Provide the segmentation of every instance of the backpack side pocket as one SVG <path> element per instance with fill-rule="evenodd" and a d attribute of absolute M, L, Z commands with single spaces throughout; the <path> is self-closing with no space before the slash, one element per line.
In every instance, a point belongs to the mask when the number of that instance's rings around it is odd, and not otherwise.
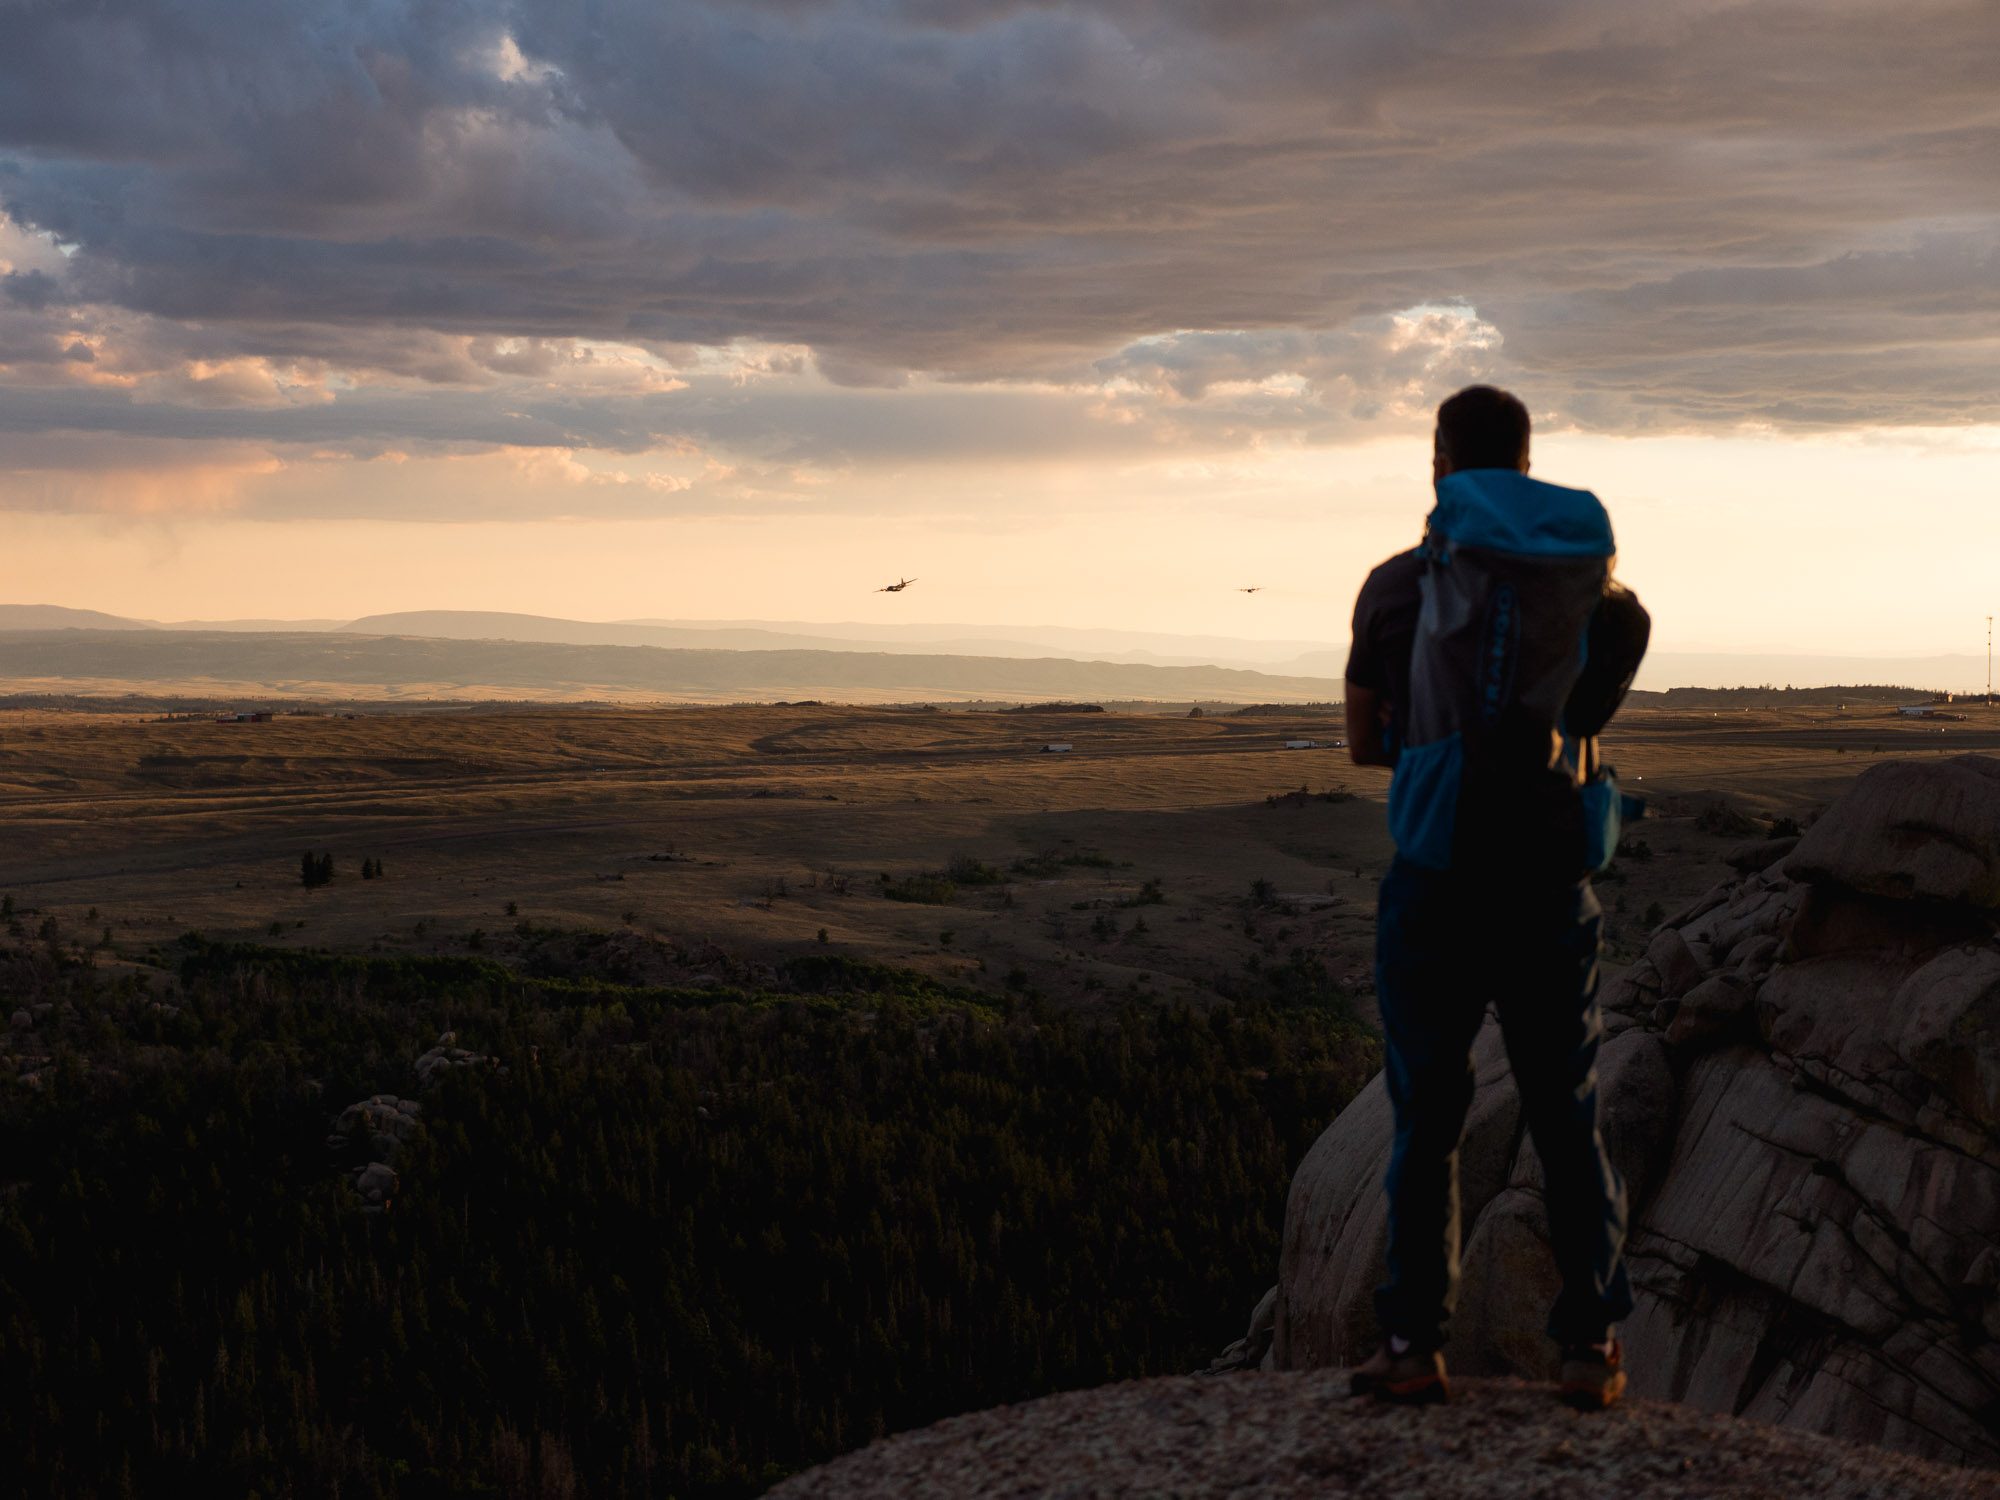
<path fill-rule="evenodd" d="M 1463 741 L 1457 732 L 1428 743 L 1404 748 L 1397 761 L 1388 800 L 1388 826 L 1399 854 L 1415 863 L 1440 872 L 1451 868 L 1463 767 Z"/>
<path fill-rule="evenodd" d="M 1606 770 L 1579 788 L 1583 812 L 1585 844 L 1585 867 L 1594 872 L 1606 869 L 1615 857 L 1622 830 L 1623 798 L 1613 775 Z"/>

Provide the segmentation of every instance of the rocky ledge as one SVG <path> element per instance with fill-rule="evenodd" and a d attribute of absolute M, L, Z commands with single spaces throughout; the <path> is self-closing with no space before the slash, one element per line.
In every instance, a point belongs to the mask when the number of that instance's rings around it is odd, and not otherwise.
<path fill-rule="evenodd" d="M 1582 1495 L 1688 1500 L 1813 1496 L 1815 1500 L 1950 1500 L 2000 1495 L 2000 1477 L 1673 1405 L 1639 1400 L 1607 1413 L 1581 1416 L 1556 1404 L 1549 1387 L 1505 1379 L 1462 1381 L 1450 1406 L 1412 1411 L 1346 1398 L 1344 1376 L 1323 1372 L 1154 1379 L 1071 1393 L 968 1415 L 886 1440 L 790 1479 L 769 1492 L 771 1500 L 1083 1500 L 1126 1496 L 1160 1500 L 1317 1500 L 1346 1495 L 1418 1500 L 1504 1500 Z"/>
<path fill-rule="evenodd" d="M 1607 1041 L 1599 1057 L 1607 1149 L 1628 1183 L 1633 1210 L 1629 1257 L 1638 1309 L 1624 1330 L 1634 1392 L 1952 1462 L 2000 1468 L 2000 859 L 2000 759 L 1964 758 L 1873 767 L 1798 840 L 1744 846 L 1730 857 L 1739 872 L 1656 932 L 1647 956 L 1604 989 Z M 1298 1370 L 1358 1363 L 1377 1343 L 1370 1293 L 1383 1276 L 1390 1113 L 1379 1077 L 1315 1144 L 1297 1172 L 1288 1205 L 1278 1283 L 1245 1339 L 1221 1362 Z M 1476 1048 L 1478 1087 L 1459 1156 L 1466 1236 L 1464 1288 L 1448 1358 L 1454 1371 L 1546 1377 L 1556 1355 L 1540 1329 L 1556 1290 L 1540 1177 L 1497 1030 L 1490 1021 Z"/>

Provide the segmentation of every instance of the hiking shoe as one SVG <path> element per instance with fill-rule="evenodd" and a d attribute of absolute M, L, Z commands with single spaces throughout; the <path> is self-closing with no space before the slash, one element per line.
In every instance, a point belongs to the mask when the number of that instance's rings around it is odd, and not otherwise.
<path fill-rule="evenodd" d="M 1615 1340 L 1610 1343 L 1608 1355 L 1602 1348 L 1590 1345 L 1569 1347 L 1563 1351 L 1558 1389 L 1560 1400 L 1579 1411 L 1601 1411 L 1618 1402 L 1626 1386 L 1627 1378 L 1622 1368 L 1622 1344 Z"/>
<path fill-rule="evenodd" d="M 1357 1397 L 1366 1395 L 1388 1403 L 1415 1405 L 1441 1404 L 1449 1399 L 1449 1387 L 1441 1352 L 1424 1352 L 1413 1349 L 1400 1354 L 1393 1353 L 1386 1343 L 1365 1364 L 1352 1372 L 1350 1379 L 1350 1394 Z"/>

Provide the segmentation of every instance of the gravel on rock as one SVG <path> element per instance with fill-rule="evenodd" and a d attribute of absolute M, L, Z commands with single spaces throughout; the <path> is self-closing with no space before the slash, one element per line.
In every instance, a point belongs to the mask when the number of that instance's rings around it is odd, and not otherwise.
<path fill-rule="evenodd" d="M 1947 1500 L 2000 1496 L 2000 1473 L 1957 1468 L 1666 1403 L 1635 1401 L 1601 1414 L 1579 1415 L 1556 1403 L 1550 1386 L 1502 1379 L 1456 1380 L 1450 1406 L 1413 1410 L 1348 1398 L 1344 1372 L 1322 1371 L 1140 1380 L 973 1413 L 890 1438 L 785 1481 L 769 1492 L 771 1500 L 1080 1500 L 1125 1496 L 1164 1500 L 1304 1500 L 1308 1497 L 1364 1496 L 1395 1500 L 1553 1500 L 1559 1497 L 1644 1497 L 1655 1500 Z"/>

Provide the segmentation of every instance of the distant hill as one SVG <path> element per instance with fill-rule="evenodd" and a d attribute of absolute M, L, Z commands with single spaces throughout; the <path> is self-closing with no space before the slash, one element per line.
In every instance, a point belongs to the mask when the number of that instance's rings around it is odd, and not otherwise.
<path fill-rule="evenodd" d="M 591 622 L 510 612 L 429 610 L 370 615 L 336 627 L 340 634 L 414 637 L 447 640 L 594 645 L 648 646 L 697 650 L 829 650 L 848 643 L 824 637 L 750 626 L 659 625 L 639 622 Z"/>
<path fill-rule="evenodd" d="M 311 698 L 611 699 L 710 702 L 828 699 L 856 702 L 984 700 L 1324 701 L 1341 696 L 1338 681 L 1205 666 L 1175 667 L 1036 659 L 817 650 L 688 650 L 653 646 L 440 639 L 309 632 L 265 633 L 93 629 L 0 633 L 0 692 L 54 694 L 174 693 Z"/>
<path fill-rule="evenodd" d="M 431 610 L 369 615 L 339 628 L 348 633 L 403 635 L 462 640 L 500 640 L 661 646 L 688 649 L 769 650 L 773 649 L 860 650 L 889 653 L 1039 659 L 1050 657 L 1163 666 L 1219 666 L 1314 677 L 1330 662 L 1333 676 L 1344 670 L 1345 653 L 1311 643 L 1051 627 L 1003 627 L 944 624 L 816 624 L 803 622 L 638 620 L 590 622 L 507 612 Z"/>
<path fill-rule="evenodd" d="M 1285 666 L 1305 654 L 1339 647 L 1344 664 L 1344 645 L 1331 641 L 1039 625 L 966 624 L 929 621 L 822 622 L 743 620 L 706 621 L 640 618 L 619 623 L 695 629 L 749 628 L 849 643 L 868 643 L 877 650 L 925 650 L 947 654 L 1064 656 L 1081 659 L 1142 662 L 1158 665 L 1206 664 L 1299 672 L 1296 666 Z"/>
<path fill-rule="evenodd" d="M 49 630 L 68 629 L 115 630 L 199 630 L 233 632 L 310 631 L 335 629 L 344 622 L 331 619 L 288 620 L 254 619 L 164 622 L 119 616 L 93 610 L 47 605 L 22 605 L 0 604 L 0 630 Z"/>
<path fill-rule="evenodd" d="M 161 629 L 187 631 L 216 631 L 238 633 L 329 631 L 341 628 L 345 621 L 334 619 L 268 619 L 251 618 L 216 621 L 198 620 L 164 621 L 146 621 L 138 623 Z"/>
<path fill-rule="evenodd" d="M 1699 653 L 1664 651 L 1650 653 L 1640 674 L 1638 686 L 1655 691 L 1681 687 L 1730 688 L 1815 688 L 1845 684 L 1907 684 L 1929 691 L 1971 692 L 1982 690 L 1987 670 L 1985 657 L 1965 654 L 1912 657 L 1884 657 L 1841 655 L 1789 655 L 1773 653 Z"/>
<path fill-rule="evenodd" d="M 1212 667 L 1306 679 L 1342 679 L 1348 652 L 1344 643 L 1047 626 L 1003 626 L 910 622 L 701 621 L 650 619 L 583 621 L 518 612 L 422 610 L 371 615 L 345 623 L 333 620 L 154 621 L 49 605 L 0 605 L 0 630 L 155 630 L 263 634 L 331 631 L 354 636 L 406 636 L 440 640 L 653 647 L 682 650 L 850 652 L 938 657 L 1076 661 L 1165 668 Z M 1641 668 L 1637 686 L 1655 692 L 1678 688 L 1815 687 L 1860 683 L 1903 683 L 1922 691 L 1974 692 L 1984 689 L 1986 657 L 1969 653 L 1903 657 L 1655 650 Z"/>
<path fill-rule="evenodd" d="M 0 631 L 39 631 L 73 629 L 96 630 L 132 630 L 152 628 L 149 623 L 90 610 L 38 604 L 26 605 L 0 604 Z"/>

